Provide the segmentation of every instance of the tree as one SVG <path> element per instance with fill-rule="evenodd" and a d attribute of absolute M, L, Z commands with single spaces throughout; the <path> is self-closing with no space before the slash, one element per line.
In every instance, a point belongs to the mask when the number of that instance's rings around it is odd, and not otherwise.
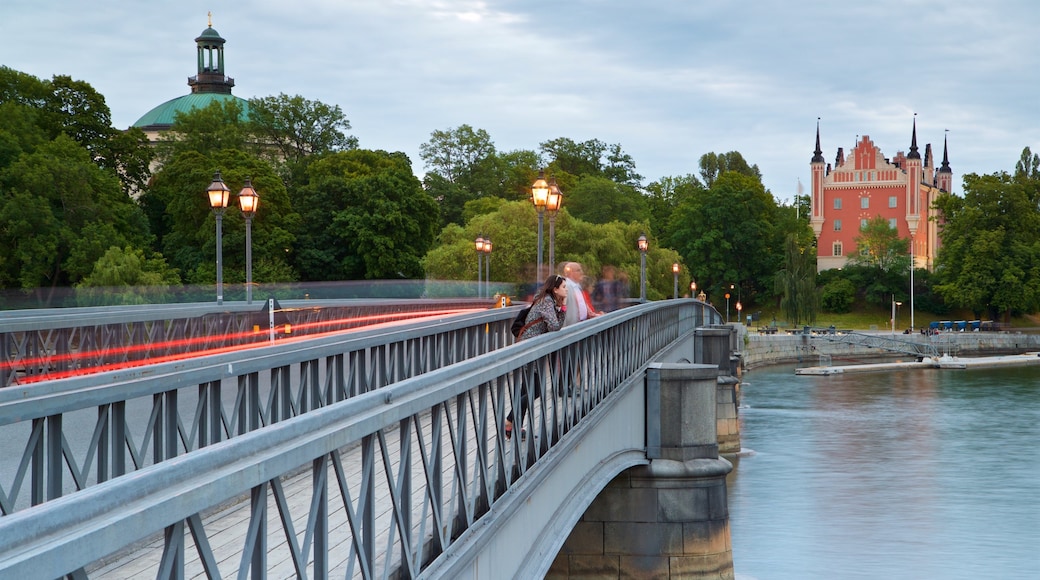
<path fill-rule="evenodd" d="M 96 305 L 161 303 L 166 290 L 172 285 L 181 284 L 178 272 L 168 266 L 165 260 L 158 253 L 146 258 L 143 250 L 130 247 L 121 248 L 113 246 L 95 263 L 91 273 L 76 284 L 77 301 L 81 306 Z"/>
<path fill-rule="evenodd" d="M 216 229 L 214 216 L 204 192 L 218 170 L 232 194 L 223 218 L 224 274 L 226 282 L 244 281 L 244 221 L 237 207 L 237 195 L 248 176 L 260 197 L 258 211 L 253 220 L 252 243 L 254 262 L 254 280 L 259 283 L 293 281 L 297 276 L 288 265 L 295 238 L 292 232 L 298 228 L 300 215 L 293 211 L 283 182 L 268 163 L 257 157 L 236 149 L 219 149 L 205 156 L 193 151 L 181 151 L 170 159 L 154 177 L 154 183 L 141 198 L 158 233 L 158 246 L 169 263 L 181 272 L 186 282 L 197 284 L 211 284 L 215 278 Z"/>
<path fill-rule="evenodd" d="M 773 274 L 781 268 L 784 231 L 779 230 L 777 206 L 774 198 L 767 192 L 757 178 L 730 171 L 718 177 L 710 188 L 701 194 L 684 199 L 675 210 L 668 229 L 672 235 L 664 242 L 677 249 L 699 284 L 709 295 L 722 296 L 722 290 L 732 284 L 741 285 L 740 295 L 746 303 L 752 303 L 758 291 L 773 288 Z"/>
<path fill-rule="evenodd" d="M 963 178 L 964 198 L 949 194 L 941 195 L 935 204 L 945 218 L 940 234 L 941 242 L 936 261 L 936 290 L 950 306 L 970 309 L 977 313 L 987 312 L 994 317 L 1003 311 L 1005 320 L 1009 320 L 1012 311 L 1034 311 L 1040 303 L 1040 244 L 1035 233 L 1040 230 L 1040 212 L 1032 195 L 1037 183 L 1023 172 L 1013 177 L 1004 172 L 987 175 L 968 174 Z"/>
<path fill-rule="evenodd" d="M 297 195 L 303 218 L 298 235 L 296 265 L 305 280 L 333 280 L 399 278 L 420 278 L 423 274 L 420 262 L 433 242 L 437 225 L 437 209 L 435 201 L 423 190 L 405 154 L 357 149 L 331 154 L 311 164 L 308 170 L 308 185 L 300 188 Z"/>
<path fill-rule="evenodd" d="M 442 212 L 442 224 L 459 223 L 463 207 L 466 202 L 486 196 L 506 197 L 505 187 L 507 171 L 506 165 L 499 159 L 494 145 L 488 133 L 482 129 L 474 129 L 467 124 L 454 129 L 432 132 L 430 140 L 420 146 L 420 155 L 427 170 L 424 185 L 433 197 L 437 198 Z"/>
<path fill-rule="evenodd" d="M 718 177 L 728 171 L 740 173 L 754 178 L 761 181 L 761 174 L 757 165 L 749 165 L 739 152 L 734 151 L 723 154 L 707 153 L 701 156 L 699 163 L 701 177 L 706 187 L 710 188 Z"/>
<path fill-rule="evenodd" d="M 777 272 L 775 279 L 776 293 L 781 296 L 780 307 L 783 314 L 790 321 L 799 325 L 804 321 L 809 324 L 814 324 L 819 306 L 819 294 L 816 283 L 816 253 L 813 247 L 807 244 L 800 244 L 797 235 L 789 234 L 785 241 L 784 269 Z"/>
<path fill-rule="evenodd" d="M 856 252 L 848 258 L 850 263 L 875 268 L 883 272 L 907 272 L 910 264 L 909 255 L 909 239 L 899 237 L 897 230 L 889 225 L 888 220 L 881 216 L 876 216 L 867 221 L 866 225 L 862 227 L 856 241 Z"/>
<path fill-rule="evenodd" d="M 648 220 L 649 216 L 646 200 L 633 186 L 620 184 L 605 177 L 585 176 L 573 187 L 564 191 L 564 203 L 573 217 L 592 223 L 607 223 L 615 220 L 624 222 L 637 221 L 643 222 Z"/>
<path fill-rule="evenodd" d="M 117 177 L 94 164 L 87 150 L 63 134 L 52 141 L 41 144 L 35 151 L 21 153 L 14 162 L 0 170 L 0 213 L 0 242 L 7 257 L 0 261 L 0 286 L 17 285 L 24 289 L 64 286 L 79 280 L 111 245 L 145 247 L 150 241 L 148 226 L 143 214 L 123 192 Z M 41 301 L 50 299 L 41 295 Z"/>
<path fill-rule="evenodd" d="M 283 93 L 277 96 L 249 99 L 249 130 L 264 144 L 271 148 L 265 152 L 278 154 L 267 156 L 277 165 L 284 164 L 286 180 L 291 185 L 303 177 L 305 161 L 328 153 L 358 148 L 358 139 L 345 133 L 352 128 L 339 106 L 306 99 L 298 95 L 291 97 Z"/>

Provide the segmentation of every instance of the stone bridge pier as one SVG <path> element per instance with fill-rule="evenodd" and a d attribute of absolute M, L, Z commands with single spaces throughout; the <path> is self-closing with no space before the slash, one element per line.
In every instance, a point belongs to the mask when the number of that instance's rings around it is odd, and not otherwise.
<path fill-rule="evenodd" d="M 628 468 L 606 486 L 578 521 L 555 560 L 546 578 L 661 578 L 734 579 L 734 573 L 728 511 L 726 476 L 733 466 L 719 455 L 718 430 L 721 426 L 717 409 L 733 406 L 736 401 L 720 401 L 719 392 L 732 393 L 732 381 L 721 381 L 719 364 L 657 363 L 648 367 L 646 381 L 647 465 Z"/>

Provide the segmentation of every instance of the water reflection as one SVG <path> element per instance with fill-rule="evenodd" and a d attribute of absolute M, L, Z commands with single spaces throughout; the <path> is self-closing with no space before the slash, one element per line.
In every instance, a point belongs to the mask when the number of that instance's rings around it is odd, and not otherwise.
<path fill-rule="evenodd" d="M 728 482 L 735 570 L 739 579 L 1035 578 L 1040 577 L 1040 419 L 1040 374 L 1036 369 L 928 370 L 819 377 L 795 375 L 791 366 L 755 370 L 745 375 L 741 414 L 743 447 L 754 452 L 736 459 Z"/>

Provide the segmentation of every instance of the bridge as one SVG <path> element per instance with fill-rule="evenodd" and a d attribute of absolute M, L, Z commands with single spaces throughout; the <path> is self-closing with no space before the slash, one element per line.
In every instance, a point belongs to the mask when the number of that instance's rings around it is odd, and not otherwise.
<path fill-rule="evenodd" d="M 560 564 L 560 551 L 580 533 L 601 533 L 600 544 L 635 544 L 632 558 L 617 565 L 650 568 L 654 556 L 679 569 L 731 570 L 724 488 L 728 463 L 718 458 L 716 410 L 720 366 L 728 367 L 731 337 L 714 308 L 693 300 L 672 300 L 629 307 L 571 328 L 514 345 L 508 327 L 517 309 L 431 302 L 420 307 L 386 303 L 362 312 L 345 311 L 357 305 L 330 304 L 321 309 L 292 304 L 262 313 L 233 309 L 155 317 L 155 309 L 66 313 L 64 326 L 25 315 L 6 319 L 0 329 L 5 384 L 0 397 L 0 577 L 47 578 L 211 577 L 483 578 L 544 576 Z M 527 434 L 506 439 L 502 420 L 524 391 L 533 396 L 537 384 L 543 390 L 519 425 Z M 658 522 L 618 514 L 589 519 L 588 510 L 632 509 L 652 496 Z M 341 332 L 340 326 L 361 316 L 382 323 Z M 705 554 L 693 537 L 718 544 L 723 533 L 722 549 Z M 396 322 L 402 311 L 429 316 L 417 322 Z M 204 344 L 214 327 L 224 339 L 217 345 Z M 641 553 L 652 540 L 668 553 Z M 607 565 L 603 554 L 580 561 Z M 142 353 L 142 339 L 155 349 Z"/>

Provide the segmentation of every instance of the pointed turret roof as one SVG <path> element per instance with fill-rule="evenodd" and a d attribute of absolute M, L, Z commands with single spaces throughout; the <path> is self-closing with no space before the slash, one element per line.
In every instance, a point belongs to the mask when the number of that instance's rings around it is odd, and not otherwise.
<path fill-rule="evenodd" d="M 918 150 L 916 134 L 916 113 L 912 124 L 913 125 L 912 140 L 909 152 L 906 157 L 908 159 L 914 159 L 918 160 L 922 158 Z"/>
<path fill-rule="evenodd" d="M 823 157 L 821 148 L 820 143 L 820 138 L 819 117 L 818 119 L 816 133 L 816 143 L 815 147 L 814 156 L 811 161 L 813 163 L 824 163 L 825 161 Z"/>
<path fill-rule="evenodd" d="M 948 157 L 947 143 L 947 139 L 944 134 L 944 147 L 943 158 L 941 166 L 938 171 L 941 173 L 952 173 L 952 170 L 949 164 Z"/>

